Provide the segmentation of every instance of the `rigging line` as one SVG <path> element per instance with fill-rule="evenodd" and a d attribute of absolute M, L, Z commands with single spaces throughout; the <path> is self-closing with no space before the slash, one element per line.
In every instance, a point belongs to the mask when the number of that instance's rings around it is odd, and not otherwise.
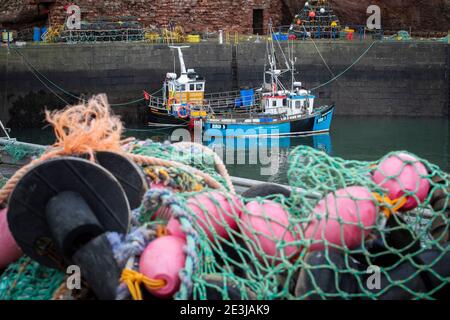
<path fill-rule="evenodd" d="M 310 39 L 314 45 L 316 49 L 316 50 L 324 63 L 324 64 L 329 71 L 332 76 L 334 77 L 336 76 L 325 60 L 316 44 L 312 37 L 313 36 L 309 36 Z M 305 34 L 307 34 L 307 32 L 306 28 L 304 24 L 302 24 Z"/>
<path fill-rule="evenodd" d="M 288 62 L 287 62 L 288 60 L 282 48 L 277 36 L 275 36 L 275 40 L 285 60 L 286 67 L 287 67 L 289 71 L 291 68 L 292 67 L 288 66 Z M 271 29 L 272 33 L 274 36 L 273 28 L 272 26 Z"/>
<path fill-rule="evenodd" d="M 333 77 L 333 78 L 326 82 L 318 86 L 308 90 L 313 91 L 314 91 L 318 89 L 331 83 L 339 78 L 347 72 L 361 60 L 372 48 L 375 44 L 379 42 L 380 41 L 373 41 L 371 45 L 361 54 L 361 56 L 356 59 L 352 64 L 343 71 L 336 76 Z"/>
<path fill-rule="evenodd" d="M 78 100 L 85 101 L 82 98 L 74 95 L 63 88 L 59 86 L 55 83 L 53 82 L 44 75 L 27 59 L 20 51 L 15 48 L 12 49 L 18 54 L 18 55 L 22 57 L 22 58 L 25 62 L 27 64 L 37 73 L 51 84 L 62 92 L 71 97 Z"/>
<path fill-rule="evenodd" d="M 58 89 L 65 94 L 77 100 L 81 101 L 86 102 L 86 100 L 80 96 L 73 95 L 73 94 L 58 85 L 52 81 L 43 74 L 21 53 L 15 48 L 11 48 L 20 56 L 21 56 L 26 65 L 28 65 L 31 72 L 31 69 L 35 70 L 32 73 L 36 76 L 36 72 L 38 74 L 56 88 Z M 109 104 L 113 107 L 130 105 L 145 100 L 144 98 L 139 98 L 141 99 L 138 99 L 123 103 Z M 153 95 L 159 93 L 162 89 L 160 89 L 150 94 Z M 42 81 L 38 76 L 37 78 L 42 82 Z M 49 90 L 53 92 L 54 91 L 49 89 Z M 47 84 L 45 86 L 48 88 Z"/>
<path fill-rule="evenodd" d="M 44 86 L 52 93 L 63 102 L 67 105 L 70 105 L 70 103 L 68 102 L 57 93 L 42 80 L 39 77 L 30 67 L 29 70 Z"/>

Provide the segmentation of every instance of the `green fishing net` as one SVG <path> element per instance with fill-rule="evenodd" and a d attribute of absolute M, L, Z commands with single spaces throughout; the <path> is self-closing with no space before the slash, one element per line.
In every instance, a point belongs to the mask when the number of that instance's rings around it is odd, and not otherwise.
<path fill-rule="evenodd" d="M 293 189 L 289 197 L 278 193 L 263 197 L 239 199 L 225 192 L 206 190 L 196 193 L 182 193 L 175 196 L 192 218 L 192 226 L 198 233 L 197 247 L 199 252 L 197 269 L 191 276 L 193 290 L 191 298 L 198 299 L 436 299 L 447 293 L 450 282 L 449 216 L 450 212 L 449 197 L 450 191 L 448 174 L 432 164 L 406 152 L 394 152 L 375 162 L 349 161 L 328 156 L 325 152 L 302 146 L 293 151 L 289 158 L 289 186 Z M 160 218 L 161 211 L 148 211 L 143 213 L 149 219 Z M 391 168 L 381 165 L 386 161 L 397 167 L 392 174 Z M 396 194 L 390 194 L 389 188 L 398 189 Z M 376 170 L 381 178 L 376 182 Z"/>
<path fill-rule="evenodd" d="M 47 300 L 51 299 L 56 291 L 62 284 L 65 276 L 62 272 L 42 266 L 27 257 L 22 257 L 22 258 L 8 267 L 0 278 L 0 300 Z"/>
<path fill-rule="evenodd" d="M 299 146 L 289 155 L 289 190 L 267 192 L 269 187 L 260 186 L 261 196 L 248 198 L 231 194 L 215 167 L 213 154 L 202 152 L 199 148 L 156 143 L 149 141 L 133 142 L 124 147 L 132 153 L 181 162 L 208 173 L 223 185 L 223 190 L 212 190 L 199 177 L 185 169 L 156 166 L 142 167 L 148 183 L 170 193 L 169 207 L 147 205 L 151 199 L 144 198 L 140 211 L 140 224 L 155 220 L 167 225 L 168 232 L 181 237 L 186 236 L 186 225 L 171 227 L 171 206 L 174 202 L 186 213 L 196 241 L 187 243 L 186 253 L 196 252 L 195 262 L 184 272 L 177 298 L 185 299 L 439 299 L 448 294 L 450 281 L 449 217 L 450 211 L 450 180 L 448 174 L 427 161 L 405 152 L 394 152 L 375 162 L 350 161 L 333 157 L 309 147 Z M 27 292 L 42 291 L 46 285 L 48 298 L 55 289 L 41 278 L 30 278 L 21 285 L 15 285 L 16 296 L 5 293 L 15 281 L 24 277 L 18 271 L 19 262 L 11 266 L 0 279 L 0 298 L 4 299 L 27 296 Z M 382 164 L 389 160 L 397 164 L 394 174 Z"/>
<path fill-rule="evenodd" d="M 45 151 L 45 147 L 39 148 L 22 144 L 15 143 L 13 140 L 11 143 L 5 144 L 2 148 L 1 146 L 1 151 L 5 154 L 9 155 L 11 157 L 13 164 L 18 163 L 28 157 L 38 157 Z M 0 160 L 4 163 L 4 158 Z"/>

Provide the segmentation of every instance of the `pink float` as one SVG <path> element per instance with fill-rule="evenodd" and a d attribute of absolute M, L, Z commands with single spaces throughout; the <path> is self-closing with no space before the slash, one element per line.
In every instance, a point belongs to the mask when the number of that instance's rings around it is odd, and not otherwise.
<path fill-rule="evenodd" d="M 253 253 L 261 258 L 260 250 L 267 256 L 271 257 L 272 260 L 279 260 L 283 253 L 285 258 L 290 259 L 295 258 L 301 249 L 300 247 L 288 244 L 297 240 L 295 234 L 289 228 L 289 214 L 280 204 L 266 199 L 263 203 L 252 201 L 246 205 L 246 210 L 242 212 L 241 219 L 242 231 L 244 235 L 250 239 L 249 247 L 256 252 Z M 287 245 L 281 250 L 276 246 L 283 240 Z"/>
<path fill-rule="evenodd" d="M 229 238 L 228 228 L 235 230 L 237 229 L 237 221 L 242 210 L 242 204 L 236 196 L 231 196 L 227 197 L 223 194 L 219 192 L 211 192 L 199 194 L 189 199 L 187 204 L 189 208 L 195 216 L 194 223 L 197 223 L 205 232 L 210 240 L 216 238 L 214 234 L 215 233 L 222 238 Z M 177 219 L 171 218 L 168 223 L 167 228 L 170 234 L 176 236 L 185 238 L 185 233 L 181 230 L 181 226 Z"/>
<path fill-rule="evenodd" d="M 388 196 L 392 201 L 402 197 L 405 193 L 406 190 L 412 192 L 416 195 L 420 202 L 424 201 L 428 194 L 430 187 L 429 181 L 425 178 L 428 173 L 426 167 L 416 158 L 410 155 L 403 153 L 398 153 L 387 158 L 381 161 L 373 175 L 374 182 L 389 191 Z M 416 208 L 418 204 L 414 196 L 409 196 L 405 205 L 399 211 L 407 211 Z M 405 161 L 412 161 L 413 163 L 405 165 Z"/>
<path fill-rule="evenodd" d="M 315 240 L 313 244 L 308 248 L 312 251 L 323 250 L 327 244 L 333 244 L 345 248 L 353 249 L 361 245 L 366 237 L 371 232 L 370 228 L 376 223 L 377 213 L 377 209 L 371 193 L 367 188 L 354 186 L 339 190 L 335 193 L 328 194 L 325 199 L 322 199 L 315 208 L 313 212 L 313 219 L 307 227 L 305 233 L 305 238 Z"/>
<path fill-rule="evenodd" d="M 165 236 L 156 239 L 147 246 L 140 258 L 139 269 L 142 274 L 151 279 L 162 279 L 166 281 L 166 285 L 162 289 L 154 290 L 150 288 L 146 288 L 155 296 L 161 298 L 171 298 L 179 289 L 181 281 L 178 273 L 184 268 L 185 264 L 186 256 L 184 252 L 184 248 L 186 244 L 185 240 L 181 238 L 172 236 Z"/>
<path fill-rule="evenodd" d="M 7 209 L 0 210 L 0 270 L 6 267 L 20 258 L 22 254 L 22 252 L 16 243 L 9 229 L 7 218 Z"/>

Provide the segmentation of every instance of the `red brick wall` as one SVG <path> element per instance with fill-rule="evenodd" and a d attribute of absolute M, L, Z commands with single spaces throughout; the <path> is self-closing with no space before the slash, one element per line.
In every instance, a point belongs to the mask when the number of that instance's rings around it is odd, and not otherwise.
<path fill-rule="evenodd" d="M 196 31 L 216 31 L 220 29 L 248 33 L 252 33 L 253 17 L 253 9 L 264 9 L 264 25 L 266 29 L 270 17 L 276 26 L 280 24 L 286 11 L 283 7 L 283 0 L 125 0 L 121 1 L 107 0 L 78 0 L 73 2 L 80 7 L 82 12 L 82 20 L 90 21 L 102 17 L 135 16 L 147 27 L 153 26 L 158 27 L 166 27 L 170 20 L 183 26 L 187 32 Z M 64 22 L 66 14 L 63 7 L 71 1 L 57 1 L 51 6 L 50 19 L 50 24 L 60 24 Z"/>

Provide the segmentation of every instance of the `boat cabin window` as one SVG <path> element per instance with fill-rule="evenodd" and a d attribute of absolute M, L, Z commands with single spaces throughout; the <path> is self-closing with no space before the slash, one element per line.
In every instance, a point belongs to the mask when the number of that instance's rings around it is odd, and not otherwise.
<path fill-rule="evenodd" d="M 184 84 L 179 86 L 179 91 L 185 91 L 185 89 L 186 89 Z"/>
<path fill-rule="evenodd" d="M 285 99 L 287 98 L 283 99 L 282 105 L 285 106 L 287 106 L 287 99 Z"/>
<path fill-rule="evenodd" d="M 199 91 L 203 91 L 203 84 L 202 83 L 198 83 L 197 85 L 196 83 L 196 90 Z"/>
<path fill-rule="evenodd" d="M 191 91 L 195 91 L 195 84 L 190 84 L 190 86 L 189 90 Z"/>
<path fill-rule="evenodd" d="M 296 101 L 295 104 L 296 108 L 299 109 L 301 108 L 301 101 Z"/>
<path fill-rule="evenodd" d="M 277 101 L 275 100 L 273 100 L 272 105 L 273 107 L 277 107 Z"/>

